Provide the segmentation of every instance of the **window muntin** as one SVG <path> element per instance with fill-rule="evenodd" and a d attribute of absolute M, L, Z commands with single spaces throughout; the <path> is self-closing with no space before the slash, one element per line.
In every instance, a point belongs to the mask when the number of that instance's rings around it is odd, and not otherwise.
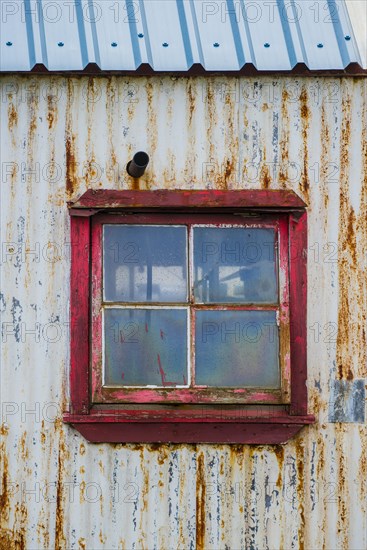
<path fill-rule="evenodd" d="M 279 300 L 279 294 L 286 303 L 288 291 L 286 279 L 280 268 L 287 251 L 287 231 L 280 232 L 281 216 L 257 220 L 239 220 L 232 216 L 219 216 L 215 223 L 209 223 L 206 216 L 161 216 L 131 215 L 128 223 L 120 218 L 99 220 L 96 225 L 99 236 L 94 242 L 100 243 L 107 227 L 111 235 L 123 235 L 126 240 L 118 242 L 104 238 L 97 255 L 105 252 L 96 277 L 105 280 L 112 274 L 102 274 L 102 265 L 107 269 L 112 265 L 116 273 L 122 260 L 116 261 L 116 251 L 132 252 L 130 236 L 135 229 L 142 231 L 158 271 L 154 284 L 161 282 L 168 290 L 161 301 L 155 299 L 153 307 L 153 294 L 149 295 L 149 287 L 153 289 L 154 270 L 149 268 L 145 255 L 140 263 L 144 268 L 139 297 L 128 293 L 128 299 L 121 304 L 119 292 L 109 292 L 102 302 L 100 285 L 93 285 L 94 304 L 100 302 L 100 309 L 93 317 L 93 333 L 97 334 L 93 363 L 92 388 L 94 402 L 155 402 L 171 403 L 180 402 L 203 403 L 217 400 L 228 403 L 289 403 L 289 333 L 287 304 Z M 198 293 L 194 283 L 203 267 L 195 247 L 195 240 L 201 247 L 205 232 L 216 245 L 205 249 L 206 255 L 221 252 L 214 263 L 211 257 L 211 269 L 226 270 L 223 278 L 243 283 L 237 271 L 249 272 L 266 287 L 267 293 L 263 302 L 248 292 L 239 292 L 239 302 L 235 301 L 235 291 L 223 291 L 216 294 L 209 288 L 209 294 Z M 167 307 L 173 317 L 179 311 L 178 307 L 185 307 L 188 313 L 187 326 L 180 329 L 180 336 L 172 337 L 171 359 L 167 345 L 161 338 L 161 328 L 156 328 L 147 338 L 144 319 L 150 306 L 161 310 L 167 306 L 166 298 L 174 295 L 170 276 L 162 276 L 169 269 L 174 272 L 180 300 Z M 182 247 L 171 245 L 165 248 L 172 252 L 169 266 L 165 265 L 164 253 L 154 251 L 154 239 L 149 243 L 146 236 L 156 231 L 161 234 L 157 249 L 165 243 L 164 232 L 168 234 L 175 229 Z M 213 314 L 216 318 L 217 341 L 214 334 L 209 336 L 213 341 L 212 349 L 200 340 L 200 323 L 212 322 Z M 141 344 L 126 341 L 136 329 L 142 334 Z M 238 238 L 243 240 L 247 252 L 238 254 Z M 184 302 L 182 288 L 188 284 L 189 295 Z M 208 372 L 208 364 L 213 358 L 212 377 Z M 109 323 L 111 334 L 106 334 L 106 318 Z M 252 357 L 256 364 L 250 366 L 246 358 Z M 114 295 L 119 297 L 115 304 L 109 299 Z M 146 374 L 141 367 L 142 360 L 147 367 Z M 98 334 L 102 331 L 103 336 L 98 346 Z M 166 323 L 169 326 L 169 313 L 165 313 Z M 137 270 L 140 262 L 134 262 L 133 269 Z M 163 295 L 156 287 L 156 298 Z M 133 315 L 135 326 L 128 325 Z M 168 217 L 171 224 L 161 224 Z M 130 254 L 129 259 L 138 260 L 136 256 Z M 132 281 L 124 286 L 129 291 Z M 187 232 L 188 237 L 183 237 L 182 231 Z M 282 249 L 283 259 L 277 252 Z M 217 355 L 214 349 L 222 350 Z"/>

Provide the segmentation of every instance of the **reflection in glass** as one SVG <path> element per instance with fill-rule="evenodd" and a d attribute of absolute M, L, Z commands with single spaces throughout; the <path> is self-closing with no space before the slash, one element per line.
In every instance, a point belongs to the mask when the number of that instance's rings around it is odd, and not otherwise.
<path fill-rule="evenodd" d="M 105 372 L 105 385 L 112 385 L 140 386 L 153 385 L 168 387 L 179 385 L 184 385 L 188 384 L 187 351 L 187 309 L 137 309 L 109 308 L 104 310 Z"/>
<path fill-rule="evenodd" d="M 219 310 L 203 311 L 196 311 L 196 338 L 195 343 L 196 385 L 227 387 L 250 387 L 279 388 L 280 381 L 279 366 L 279 337 L 275 311 L 239 311 Z"/>
<path fill-rule="evenodd" d="M 103 265 L 104 277 L 104 301 L 113 301 L 133 303 L 142 302 L 185 302 L 187 298 L 187 232 L 185 227 L 169 226 L 106 225 L 104 229 Z"/>
<path fill-rule="evenodd" d="M 278 299 L 277 265 L 275 239 L 275 230 L 260 228 L 228 228 L 194 227 L 194 294 L 196 303 L 277 303 Z"/>

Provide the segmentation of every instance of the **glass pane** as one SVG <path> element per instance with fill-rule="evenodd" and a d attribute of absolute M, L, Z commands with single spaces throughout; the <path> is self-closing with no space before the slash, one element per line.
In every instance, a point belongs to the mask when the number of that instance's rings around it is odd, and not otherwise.
<path fill-rule="evenodd" d="M 201 385 L 225 387 L 253 387 L 276 388 L 280 387 L 278 330 L 275 311 L 235 311 L 211 310 L 211 311 L 196 311 L 196 350 L 195 354 L 196 384 Z"/>
<path fill-rule="evenodd" d="M 133 302 L 187 302 L 187 248 L 186 227 L 172 226 L 104 225 L 104 232 L 103 266 L 104 272 L 104 299 L 108 301 Z"/>
<path fill-rule="evenodd" d="M 104 310 L 105 366 L 105 385 L 143 386 L 147 385 L 168 386 L 184 385 L 188 384 L 187 353 L 187 311 L 175 309 L 133 309 L 112 308 Z"/>
<path fill-rule="evenodd" d="M 278 303 L 276 250 L 275 245 L 276 232 L 272 229 L 256 228 L 227 228 L 195 227 L 194 232 L 194 293 L 195 301 L 201 303 Z"/>

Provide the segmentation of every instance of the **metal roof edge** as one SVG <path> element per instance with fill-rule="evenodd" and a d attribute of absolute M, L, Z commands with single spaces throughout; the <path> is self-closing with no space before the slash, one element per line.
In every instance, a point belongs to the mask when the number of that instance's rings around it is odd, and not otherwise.
<path fill-rule="evenodd" d="M 342 69 L 310 69 L 303 63 L 299 63 L 290 70 L 262 70 L 256 69 L 253 64 L 249 63 L 239 70 L 228 71 L 212 70 L 208 70 L 199 64 L 192 65 L 189 69 L 184 71 L 174 70 L 167 71 L 161 70 L 155 70 L 148 64 L 142 64 L 135 70 L 103 70 L 95 63 L 89 63 L 84 69 L 78 70 L 56 70 L 50 71 L 41 63 L 35 64 L 33 68 L 29 71 L 25 70 L 9 71 L 0 71 L 0 75 L 13 75 L 17 74 L 21 75 L 30 74 L 70 76 L 86 75 L 93 76 L 107 76 L 112 75 L 144 77 L 145 76 L 175 76 L 180 77 L 203 76 L 225 76 L 229 77 L 238 76 L 265 76 L 269 75 L 311 77 L 338 77 L 358 76 L 365 77 L 367 74 L 367 70 L 355 62 L 351 62 L 348 66 Z"/>

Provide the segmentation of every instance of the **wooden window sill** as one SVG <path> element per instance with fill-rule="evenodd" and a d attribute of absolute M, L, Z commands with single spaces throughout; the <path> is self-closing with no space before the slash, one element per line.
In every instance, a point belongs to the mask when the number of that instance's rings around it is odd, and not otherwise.
<path fill-rule="evenodd" d="M 267 411 L 263 414 L 257 410 L 254 414 L 246 410 L 246 416 L 240 417 L 213 411 L 205 411 L 205 416 L 189 411 L 182 412 L 142 410 L 95 411 L 85 415 L 65 413 L 64 421 L 69 423 L 89 441 L 96 443 L 206 443 L 241 444 L 278 444 L 285 443 L 293 437 L 306 425 L 313 423 L 315 419 L 313 415 L 306 415 L 300 416 L 284 414 L 270 416 Z"/>

